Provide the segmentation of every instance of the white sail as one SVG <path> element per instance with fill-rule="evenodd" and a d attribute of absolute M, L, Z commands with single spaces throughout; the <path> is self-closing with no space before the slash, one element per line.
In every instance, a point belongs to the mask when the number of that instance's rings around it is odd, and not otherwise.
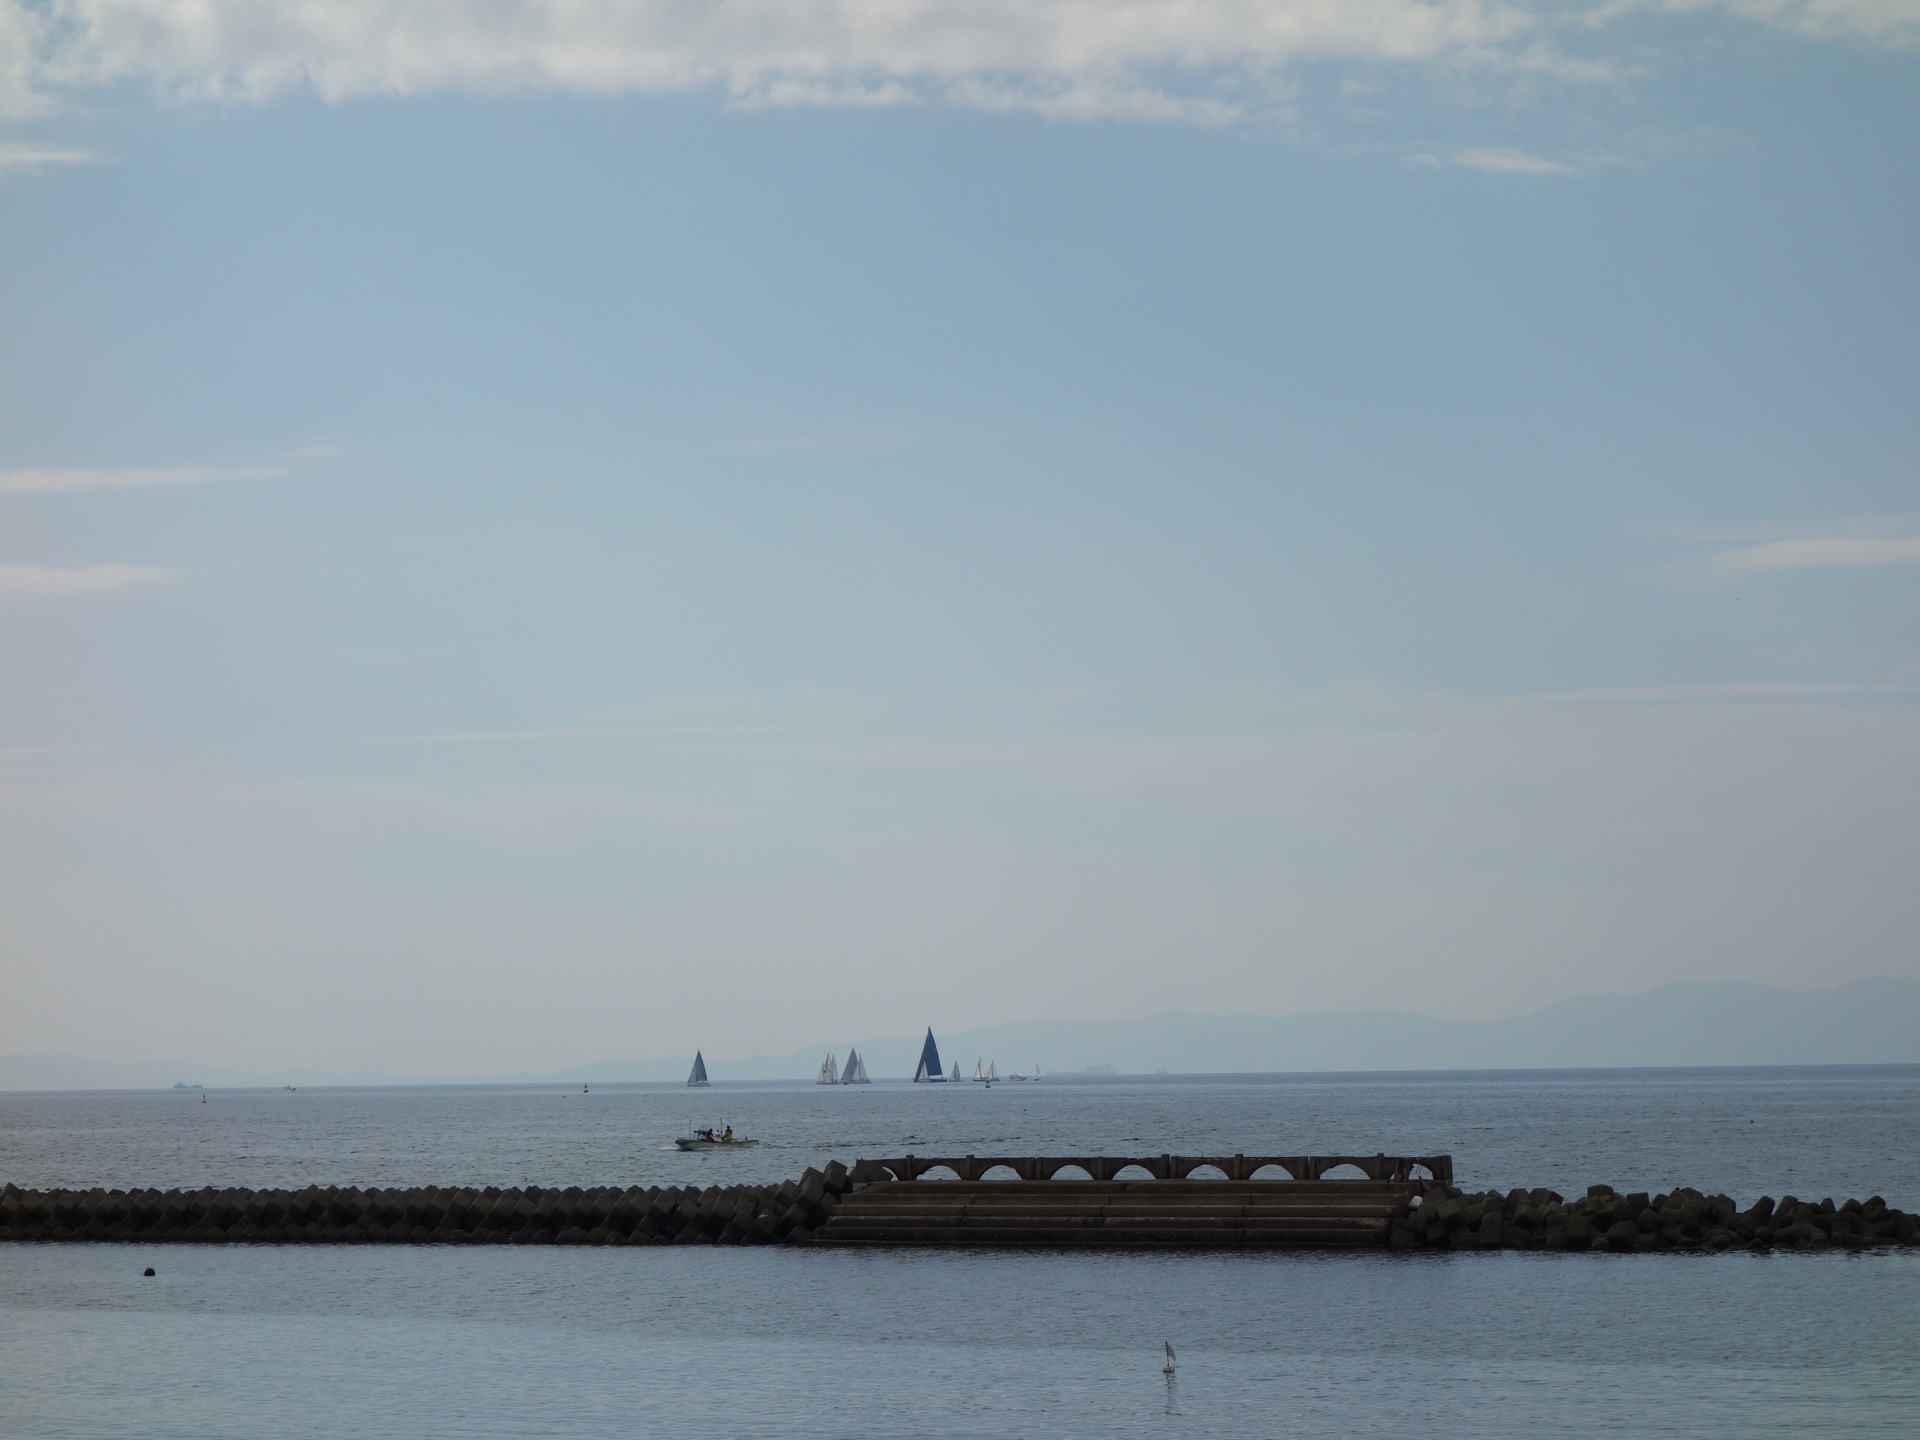
<path fill-rule="evenodd" d="M 995 1062 L 989 1062 L 987 1072 L 985 1078 L 989 1083 L 998 1079 L 997 1067 Z"/>
<path fill-rule="evenodd" d="M 831 1052 L 822 1063 L 821 1067 L 816 1079 L 816 1084 L 823 1085 L 831 1085 L 839 1083 L 839 1071 L 836 1058 Z M 853 1059 L 850 1055 L 850 1064 Z"/>
<path fill-rule="evenodd" d="M 975 1070 L 973 1074 L 972 1079 L 977 1082 L 983 1082 L 987 1079 L 982 1060 L 977 1057 Z"/>
<path fill-rule="evenodd" d="M 958 1062 L 955 1061 L 950 1078 L 950 1081 L 954 1083 L 962 1083 L 962 1074 Z"/>
<path fill-rule="evenodd" d="M 863 1058 L 859 1056 L 857 1050 L 850 1050 L 846 1066 L 842 1072 L 840 1084 L 870 1084 Z"/>

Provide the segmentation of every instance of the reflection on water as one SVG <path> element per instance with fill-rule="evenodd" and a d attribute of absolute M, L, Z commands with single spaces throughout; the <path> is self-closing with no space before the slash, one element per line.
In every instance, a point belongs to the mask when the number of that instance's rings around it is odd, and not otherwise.
<path fill-rule="evenodd" d="M 769 1435 L 774 1436 L 1566 1436 L 1911 1436 L 1920 1410 L 1920 1376 L 1908 1353 L 1920 1325 L 1920 1258 L 1909 1254 L 1618 1257 L 1515 1254 L 1435 1256 L 834 1253 L 752 1249 L 535 1250 L 518 1248 L 127 1247 L 0 1245 L 0 1432 L 15 1440 L 107 1435 L 200 1437 Z M 1162 1374 L 1164 1336 L 1179 1349 L 1178 1378 Z"/>
<path fill-rule="evenodd" d="M 1920 1386 L 1908 1352 L 1920 1326 L 1920 1253 L 1759 1256 L 981 1254 L 700 1249 L 72 1246 L 0 1245 L 0 1437 L 84 1437 L 626 1437 L 646 1435 L 931 1436 L 1910 1436 L 1920 1432 Z M 1719 1188 L 1736 1195 L 1868 1196 L 1920 1209 L 1920 1068 L 1782 1072 L 1684 1072 L 1126 1082 L 997 1087 L 625 1087 L 258 1093 L 0 1096 L 0 1176 L 27 1185 L 674 1183 L 780 1179 L 828 1159 L 903 1153 L 1453 1152 L 1463 1184 Z M 681 1155 L 669 1142 L 690 1121 L 726 1121 L 767 1143 L 745 1152 Z M 1163 1375 L 1165 1341 L 1178 1349 L 1178 1375 Z"/>

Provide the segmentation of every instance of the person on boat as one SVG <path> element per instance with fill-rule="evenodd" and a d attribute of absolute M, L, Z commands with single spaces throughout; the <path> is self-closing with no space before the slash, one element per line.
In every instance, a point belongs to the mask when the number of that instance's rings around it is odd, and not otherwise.
<path fill-rule="evenodd" d="M 720 1143 L 733 1143 L 733 1132 L 730 1124 L 726 1126 L 724 1134 L 721 1138 Z"/>

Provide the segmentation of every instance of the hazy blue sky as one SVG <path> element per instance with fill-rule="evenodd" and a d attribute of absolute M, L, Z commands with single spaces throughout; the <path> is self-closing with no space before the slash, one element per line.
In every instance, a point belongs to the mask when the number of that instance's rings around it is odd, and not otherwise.
<path fill-rule="evenodd" d="M 1920 967 L 1920 5 L 1894 0 L 1555 3 L 1047 0 L 571 5 L 525 0 L 0 0 L 0 1051 L 437 1071 L 537 1067 L 705 1047 L 710 1055 L 1029 1018 L 1379 1007 L 1488 1018 L 1582 992 L 1734 977 L 1805 986 Z"/>

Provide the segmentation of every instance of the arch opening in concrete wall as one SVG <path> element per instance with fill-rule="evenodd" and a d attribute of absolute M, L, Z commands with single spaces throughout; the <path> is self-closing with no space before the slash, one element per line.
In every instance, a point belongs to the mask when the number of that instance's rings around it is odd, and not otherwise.
<path fill-rule="evenodd" d="M 1137 1163 L 1130 1163 L 1119 1168 L 1114 1174 L 1113 1179 L 1117 1181 L 1128 1180 L 1134 1181 L 1151 1180 L 1156 1178 L 1152 1172 L 1145 1167 Z"/>
<path fill-rule="evenodd" d="M 1422 1180 L 1431 1181 L 1436 1178 L 1430 1167 L 1423 1164 L 1415 1163 L 1410 1166 L 1408 1172 L 1408 1178 L 1412 1180 Z"/>
<path fill-rule="evenodd" d="M 984 1181 L 1007 1180 L 1017 1180 L 1021 1178 L 1014 1168 L 1005 1164 L 996 1164 L 984 1171 L 980 1178 Z"/>
<path fill-rule="evenodd" d="M 1369 1179 L 1367 1173 L 1355 1164 L 1341 1164 L 1322 1172 L 1321 1178 L 1334 1180 L 1343 1179 Z"/>
<path fill-rule="evenodd" d="M 1183 1178 L 1191 1180 L 1203 1180 L 1207 1181 L 1228 1179 L 1226 1172 L 1218 1166 L 1211 1164 L 1201 1164 L 1187 1171 Z"/>
<path fill-rule="evenodd" d="M 942 1164 L 933 1166 L 921 1172 L 919 1179 L 929 1181 L 957 1181 L 961 1179 L 957 1171 L 950 1166 Z"/>
<path fill-rule="evenodd" d="M 1268 1163 L 1257 1168 L 1249 1178 L 1259 1180 L 1292 1181 L 1295 1177 L 1282 1166 L 1272 1163 Z"/>
<path fill-rule="evenodd" d="M 1048 1178 L 1055 1180 L 1086 1181 L 1091 1181 L 1094 1176 L 1084 1167 L 1077 1164 L 1066 1164 L 1057 1168 Z"/>

